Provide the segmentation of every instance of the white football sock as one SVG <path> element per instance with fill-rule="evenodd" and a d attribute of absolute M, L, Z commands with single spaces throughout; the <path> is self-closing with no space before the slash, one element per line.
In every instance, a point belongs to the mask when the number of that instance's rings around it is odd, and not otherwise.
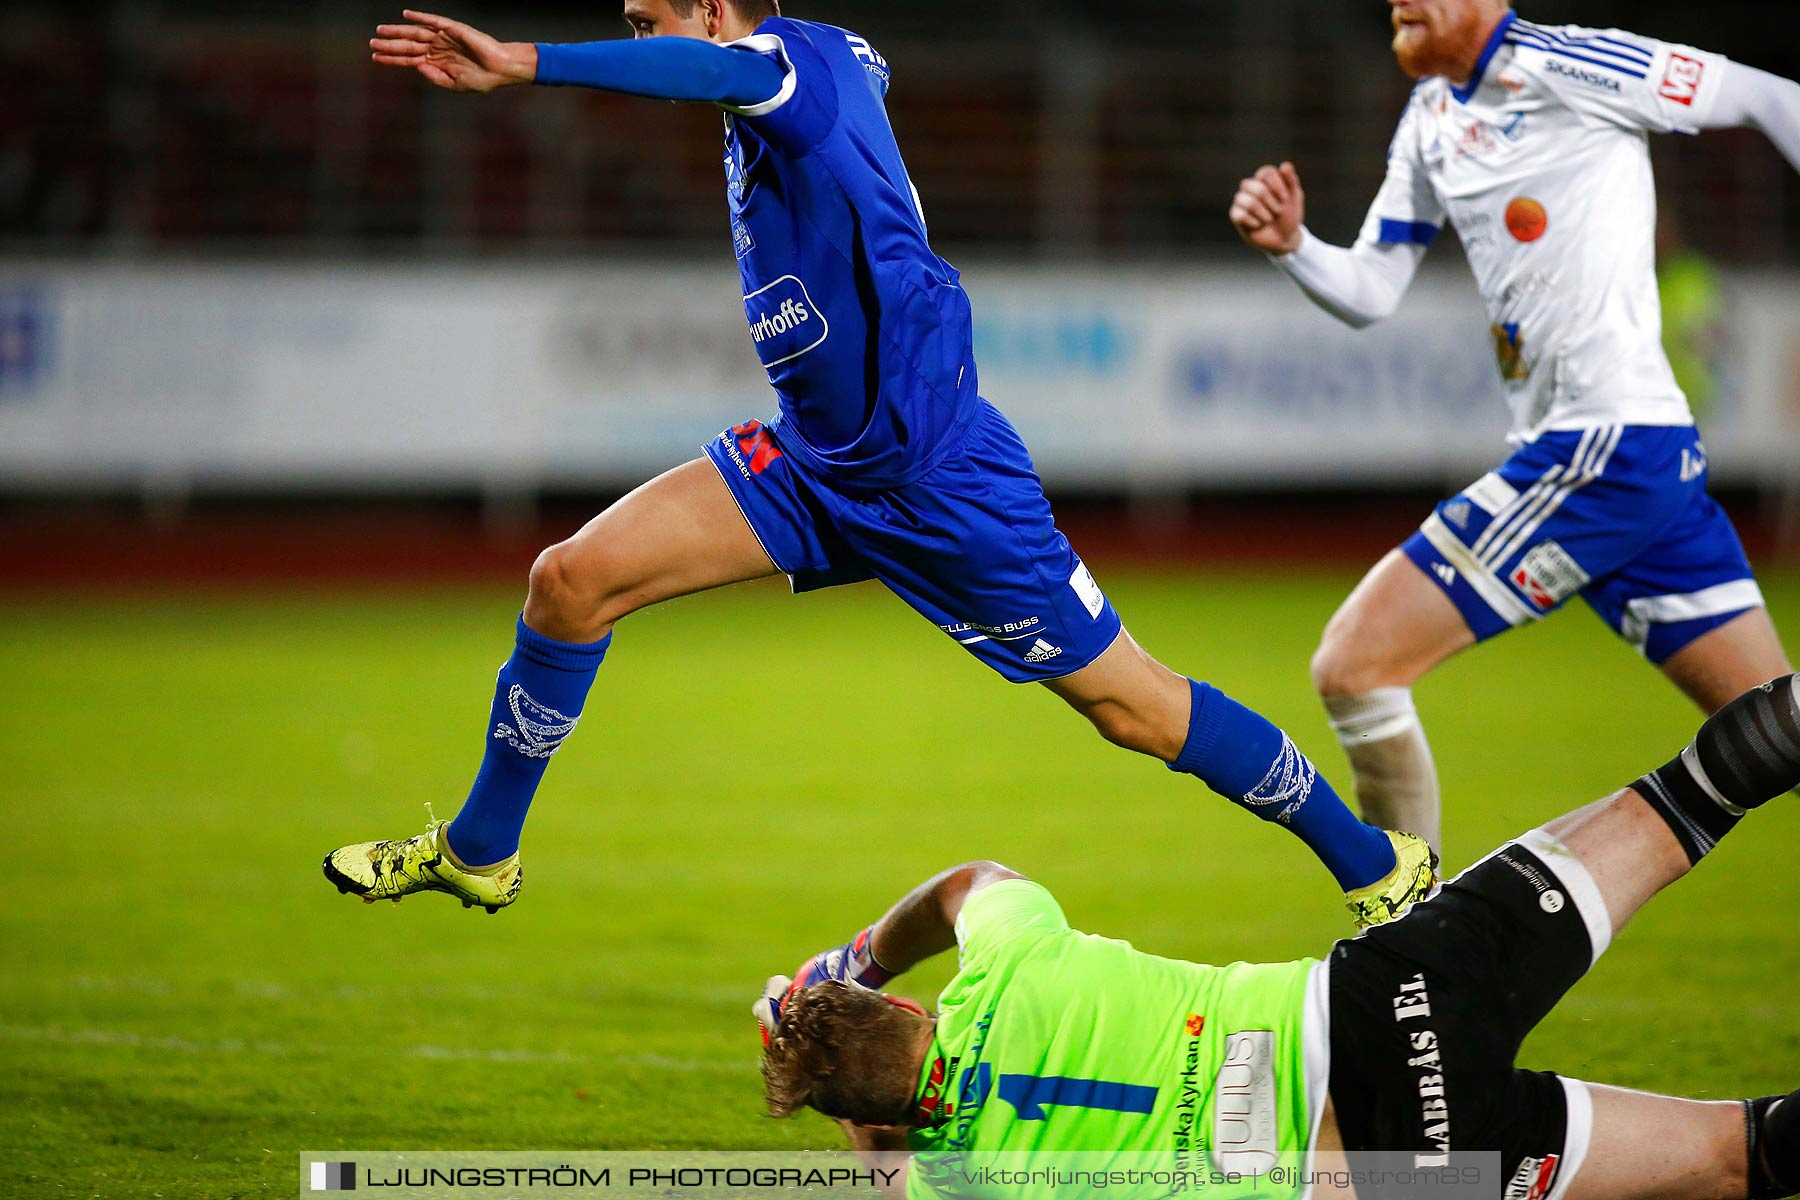
<path fill-rule="evenodd" d="M 1325 702 L 1331 723 L 1348 755 L 1363 819 L 1379 827 L 1413 833 L 1440 850 L 1440 796 L 1433 758 L 1409 688 L 1388 687 L 1349 697 L 1327 698 Z"/>

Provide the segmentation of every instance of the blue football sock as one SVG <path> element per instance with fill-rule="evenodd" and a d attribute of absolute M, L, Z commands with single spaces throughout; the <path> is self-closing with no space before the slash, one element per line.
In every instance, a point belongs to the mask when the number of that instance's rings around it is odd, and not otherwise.
<path fill-rule="evenodd" d="M 481 866 L 499 862 L 516 852 L 528 808 L 551 757 L 574 727 L 612 638 L 585 645 L 559 642 L 532 631 L 519 619 L 515 652 L 500 670 L 488 726 L 483 761 L 468 798 L 448 828 L 450 847 L 464 865 Z"/>
<path fill-rule="evenodd" d="M 1345 891 L 1353 890 L 1380 881 L 1396 868 L 1396 854 L 1384 832 L 1357 819 L 1311 763 L 1279 728 L 1207 684 L 1192 681 L 1192 706 L 1188 738 L 1179 757 L 1169 767 L 1195 776 L 1215 791 L 1258 816 L 1289 828 L 1319 857 Z"/>

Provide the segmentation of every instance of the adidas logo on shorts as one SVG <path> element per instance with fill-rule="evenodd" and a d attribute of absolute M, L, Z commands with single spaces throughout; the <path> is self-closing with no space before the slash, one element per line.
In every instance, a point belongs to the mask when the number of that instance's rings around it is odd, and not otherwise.
<path fill-rule="evenodd" d="M 1024 662 L 1033 664 L 1045 662 L 1063 653 L 1062 648 L 1049 643 L 1041 637 L 1036 639 L 1034 644 L 1024 657 Z"/>

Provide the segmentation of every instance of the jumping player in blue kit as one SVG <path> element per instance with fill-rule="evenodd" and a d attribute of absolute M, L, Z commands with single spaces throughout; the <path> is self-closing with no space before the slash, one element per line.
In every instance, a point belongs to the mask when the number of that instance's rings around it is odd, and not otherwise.
<path fill-rule="evenodd" d="M 324 874 L 340 889 L 374 901 L 435 889 L 496 912 L 518 896 L 518 835 L 547 762 L 574 727 L 620 618 L 672 597 L 785 572 L 797 591 L 874 578 L 1011 682 L 1041 682 L 1089 719 L 1108 741 L 1155 757 L 1302 838 L 1333 873 L 1359 926 L 1392 919 L 1433 886 L 1436 860 L 1423 841 L 1360 823 L 1282 731 L 1217 690 L 1166 669 L 1139 648 L 1054 521 L 1028 454 L 1012 425 L 979 394 L 970 304 L 956 271 L 929 248 L 925 219 L 884 111 L 890 66 L 864 39 L 839 28 L 782 17 L 774 0 L 625 0 L 624 13 L 636 39 L 569 45 L 501 43 L 457 21 L 414 11 L 372 40 L 376 63 L 411 68 L 446 90 L 484 92 L 517 83 L 595 87 L 665 100 L 711 103 L 724 111 L 731 239 L 741 268 L 746 322 L 779 404 L 768 426 L 753 420 L 720 434 L 701 457 L 644 485 L 536 560 L 512 655 L 499 673 L 481 768 L 461 812 L 412 838 L 347 845 L 326 856 Z"/>

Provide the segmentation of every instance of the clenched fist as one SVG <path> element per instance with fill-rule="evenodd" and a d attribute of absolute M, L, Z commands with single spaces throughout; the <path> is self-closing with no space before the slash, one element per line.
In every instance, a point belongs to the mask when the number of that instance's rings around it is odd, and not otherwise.
<path fill-rule="evenodd" d="M 1291 162 L 1284 162 L 1279 167 L 1264 164 L 1253 176 L 1242 181 L 1231 205 L 1229 217 L 1243 239 L 1252 247 L 1273 255 L 1290 254 L 1299 248 L 1304 217 L 1304 195 L 1296 170 Z"/>

